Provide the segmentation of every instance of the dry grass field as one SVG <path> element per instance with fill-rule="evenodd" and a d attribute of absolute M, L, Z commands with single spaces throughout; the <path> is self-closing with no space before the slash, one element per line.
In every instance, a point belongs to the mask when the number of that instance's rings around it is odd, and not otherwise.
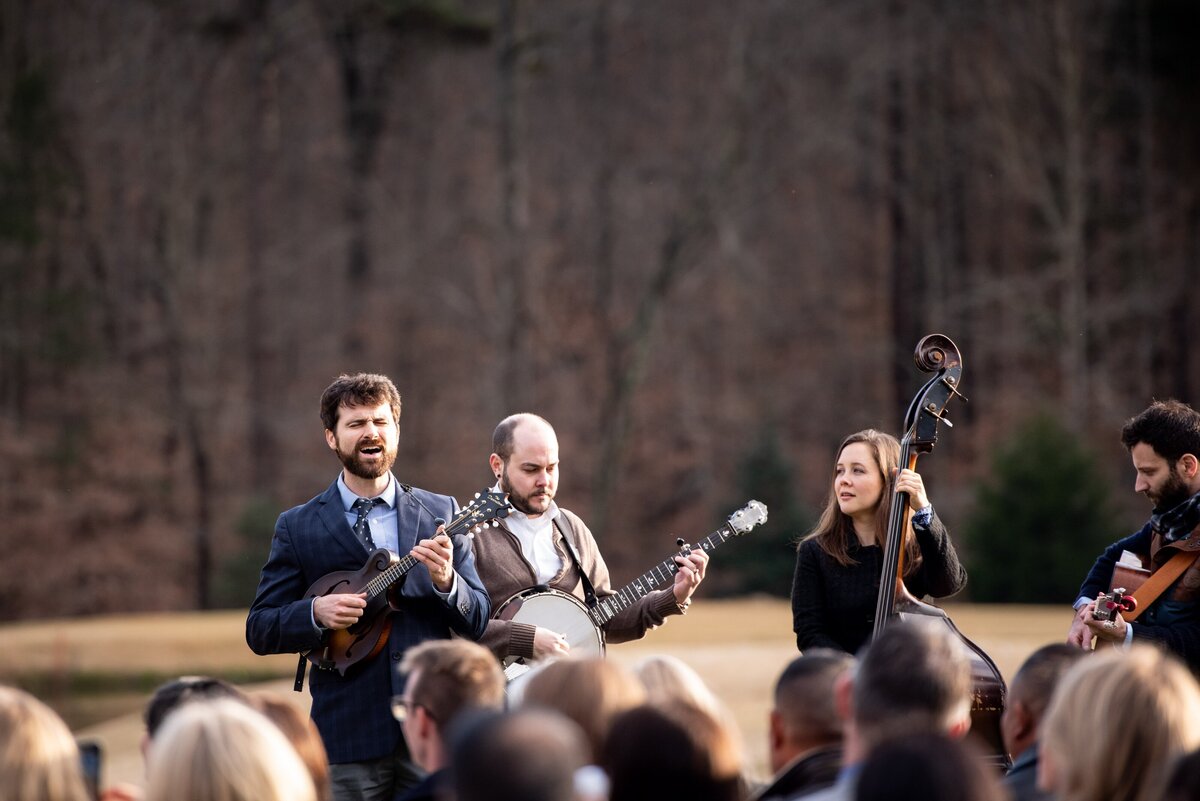
<path fill-rule="evenodd" d="M 183 674 L 201 673 L 235 677 L 253 691 L 276 692 L 306 706 L 308 696 L 290 692 L 295 656 L 258 657 L 248 650 L 243 638 L 244 612 L 231 612 L 122 616 L 0 626 L 0 681 L 29 683 L 36 676 L 38 694 L 72 720 L 100 720 L 78 728 L 78 736 L 99 740 L 105 752 L 105 783 L 141 780 L 142 768 L 138 745 L 141 729 L 139 712 L 149 690 L 161 679 Z M 728 704 L 740 726 L 754 773 L 766 774 L 766 720 L 773 680 L 795 652 L 788 603 L 775 598 L 720 601 L 702 600 L 684 618 L 676 618 L 641 641 L 610 647 L 609 657 L 628 665 L 656 652 L 674 655 L 691 665 Z M 946 607 L 960 630 L 991 655 L 1007 679 L 1027 655 L 1042 644 L 1063 639 L 1070 621 L 1069 607 L 950 605 Z"/>

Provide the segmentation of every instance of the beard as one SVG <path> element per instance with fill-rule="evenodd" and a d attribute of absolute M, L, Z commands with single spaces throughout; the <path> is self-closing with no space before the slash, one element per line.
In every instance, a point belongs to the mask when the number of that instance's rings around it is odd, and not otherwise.
<path fill-rule="evenodd" d="M 1156 510 L 1166 512 L 1188 499 L 1191 495 L 1186 484 L 1172 465 L 1169 469 L 1168 475 L 1161 488 L 1153 493 L 1147 493 L 1148 498 L 1152 501 Z"/>
<path fill-rule="evenodd" d="M 510 503 L 516 510 L 528 515 L 537 515 L 543 513 L 553 499 L 553 493 L 545 489 L 536 490 L 528 494 L 523 495 L 516 492 L 509 480 L 506 464 L 502 471 L 499 484 L 501 491 L 507 494 Z M 537 501 L 541 502 L 544 498 L 544 505 L 540 508 L 535 507 L 532 502 Z"/>
<path fill-rule="evenodd" d="M 354 476 L 365 479 L 377 479 L 390 471 L 397 457 L 397 449 L 388 450 L 385 441 L 361 443 L 349 452 L 342 451 L 340 446 L 336 449 L 336 453 L 346 470 Z M 373 462 L 365 462 L 360 455 L 363 449 L 378 447 L 382 454 L 382 458 Z"/>

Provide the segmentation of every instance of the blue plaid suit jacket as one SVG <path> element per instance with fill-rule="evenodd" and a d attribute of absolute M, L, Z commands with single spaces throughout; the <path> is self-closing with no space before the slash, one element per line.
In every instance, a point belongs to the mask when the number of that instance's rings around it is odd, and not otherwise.
<path fill-rule="evenodd" d="M 477 573 L 470 543 L 456 538 L 453 555 L 459 582 L 448 602 L 436 596 L 428 570 L 419 564 L 406 575 L 401 593 L 401 611 L 393 614 L 387 646 L 379 655 L 352 666 L 344 677 L 335 671 L 311 670 L 312 714 L 332 763 L 369 761 L 395 752 L 403 734 L 391 714 L 390 698 L 402 693 L 405 679 L 396 668 L 406 648 L 426 640 L 447 638 L 453 633 L 475 640 L 482 635 L 490 615 L 490 601 Z M 297 653 L 317 648 L 322 641 L 312 623 L 311 604 L 303 594 L 318 579 L 330 572 L 361 569 L 369 556 L 347 522 L 335 481 L 324 493 L 281 514 L 277 522 L 269 556 L 262 571 L 256 597 L 247 617 L 246 636 L 248 645 L 258 654 Z M 455 499 L 414 488 L 396 493 L 400 556 L 408 553 L 418 540 L 434 536 L 433 514 L 450 521 L 459 510 Z M 412 496 L 417 496 L 429 511 L 421 507 Z"/>

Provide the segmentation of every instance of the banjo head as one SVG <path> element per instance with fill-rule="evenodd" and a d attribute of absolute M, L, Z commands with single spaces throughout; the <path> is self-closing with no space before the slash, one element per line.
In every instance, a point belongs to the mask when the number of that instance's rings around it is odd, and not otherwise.
<path fill-rule="evenodd" d="M 497 611 L 495 617 L 545 628 L 558 633 L 566 639 L 572 657 L 599 657 L 604 655 L 605 649 L 602 632 L 592 619 L 586 606 L 571 594 L 549 588 L 527 590 L 509 599 Z M 516 662 L 518 658 L 510 657 L 504 660 L 506 667 Z"/>

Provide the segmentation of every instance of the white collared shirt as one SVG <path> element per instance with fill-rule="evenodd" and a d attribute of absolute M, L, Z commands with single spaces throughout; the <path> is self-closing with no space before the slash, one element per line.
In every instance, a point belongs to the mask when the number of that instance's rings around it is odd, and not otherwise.
<path fill-rule="evenodd" d="M 519 510 L 514 509 L 505 520 L 506 526 L 517 539 L 523 556 L 533 569 L 538 584 L 547 584 L 560 573 L 563 567 L 562 557 L 554 545 L 554 521 L 561 512 L 552 500 L 546 511 L 533 519 Z M 498 485 L 494 490 L 499 491 Z"/>

